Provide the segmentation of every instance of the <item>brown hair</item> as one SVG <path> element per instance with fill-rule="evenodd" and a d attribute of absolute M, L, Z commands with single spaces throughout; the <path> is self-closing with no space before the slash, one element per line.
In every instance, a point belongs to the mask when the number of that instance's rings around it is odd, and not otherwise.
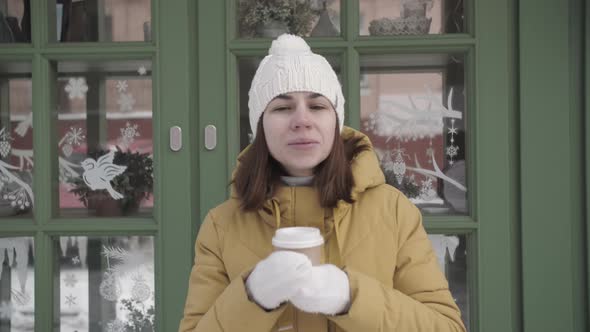
<path fill-rule="evenodd" d="M 280 180 L 280 176 L 286 174 L 281 164 L 271 156 L 266 143 L 261 116 L 257 126 L 257 134 L 254 141 L 246 152 L 241 156 L 236 174 L 232 182 L 238 195 L 242 201 L 242 209 L 247 210 L 256 210 L 262 207 L 265 201 L 272 196 L 274 187 Z M 318 189 L 321 207 L 335 207 L 340 199 L 350 203 L 354 202 L 351 196 L 354 181 L 351 168 L 351 160 L 363 151 L 369 150 L 369 145 L 360 143 L 362 137 L 341 138 L 338 121 L 336 121 L 335 135 L 332 149 L 327 158 L 316 167 L 313 185 Z"/>

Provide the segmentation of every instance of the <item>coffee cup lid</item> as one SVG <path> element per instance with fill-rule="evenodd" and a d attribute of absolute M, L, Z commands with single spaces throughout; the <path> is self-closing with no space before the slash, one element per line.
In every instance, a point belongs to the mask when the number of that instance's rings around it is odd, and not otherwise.
<path fill-rule="evenodd" d="M 277 230 L 272 240 L 272 246 L 287 249 L 301 249 L 319 246 L 323 244 L 324 240 L 318 228 L 312 227 L 285 227 Z"/>

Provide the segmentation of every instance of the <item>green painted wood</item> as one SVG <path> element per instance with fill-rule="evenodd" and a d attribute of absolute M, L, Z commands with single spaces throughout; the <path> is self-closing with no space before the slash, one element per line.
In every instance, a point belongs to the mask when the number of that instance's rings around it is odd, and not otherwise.
<path fill-rule="evenodd" d="M 584 176 L 584 155 L 586 154 L 584 142 L 584 102 L 583 98 L 584 88 L 584 75 L 582 70 L 583 66 L 584 23 L 583 8 L 584 0 L 570 0 L 569 5 L 571 14 L 569 28 L 570 56 L 569 60 L 570 64 L 569 99 L 571 105 L 572 115 L 570 119 L 570 132 L 572 160 L 569 172 L 571 184 L 570 193 L 572 199 L 570 203 L 572 219 L 572 259 L 574 263 L 571 271 L 573 290 L 573 331 L 587 331 L 588 323 L 586 313 L 588 309 L 586 296 L 582 290 L 586 288 L 585 248 L 587 240 L 584 233 L 585 225 L 583 218 L 585 213 L 584 186 L 583 182 Z"/>
<path fill-rule="evenodd" d="M 521 172 L 522 204 L 521 210 L 522 230 L 523 314 L 524 331 L 586 331 L 586 319 L 582 313 L 585 307 L 583 276 L 584 261 L 581 249 L 583 243 L 581 166 L 582 138 L 578 56 L 580 51 L 579 28 L 580 1 L 570 1 L 568 5 L 545 0 L 522 0 L 519 5 L 520 75 Z"/>
<path fill-rule="evenodd" d="M 34 154 L 33 181 L 32 185 L 35 199 L 33 210 L 34 218 L 37 225 L 37 233 L 35 239 L 35 298 L 35 331 L 47 331 L 52 328 L 53 288 L 53 283 L 51 271 L 52 253 L 49 249 L 46 235 L 38 229 L 47 224 L 52 216 L 52 206 L 56 199 L 53 190 L 54 179 L 51 174 L 57 174 L 57 169 L 53 164 L 57 164 L 57 160 L 53 160 L 56 152 L 57 143 L 48 146 L 47 142 L 52 142 L 52 129 L 55 125 L 52 116 L 54 111 L 55 99 L 52 87 L 55 76 L 51 69 L 49 62 L 37 53 L 33 63 L 32 104 L 33 112 L 33 148 Z"/>
<path fill-rule="evenodd" d="M 586 299 L 586 315 L 587 319 L 586 324 L 590 325 L 590 239 L 590 154 L 588 151 L 590 148 L 590 40 L 590 2 L 585 0 L 585 9 L 581 12 L 585 12 L 584 21 L 584 26 L 583 45 L 585 46 L 584 55 L 585 55 L 583 68 L 585 68 L 585 76 L 584 81 L 585 91 L 583 95 L 585 104 L 585 180 L 586 190 L 585 188 L 586 202 L 585 218 L 586 224 L 586 288 L 587 292 Z"/>
<path fill-rule="evenodd" d="M 341 9 L 340 18 L 341 25 L 340 29 L 341 33 L 340 39 L 341 38 L 347 41 L 358 38 L 359 32 L 359 4 L 358 0 L 352 0 L 348 1 L 340 1 Z"/>
<path fill-rule="evenodd" d="M 199 155 L 200 159 L 198 169 L 200 181 L 200 220 L 202 220 L 209 209 L 224 201 L 227 196 L 227 185 L 229 184 L 228 139 L 231 130 L 228 126 L 227 116 L 235 116 L 236 108 L 228 109 L 228 100 L 237 100 L 235 96 L 228 95 L 224 92 L 228 90 L 227 77 L 227 67 L 229 59 L 226 47 L 226 39 L 227 35 L 225 22 L 227 1 L 217 1 L 207 2 L 199 1 L 198 6 L 197 26 L 198 56 L 193 60 L 198 62 L 198 89 L 199 99 L 198 104 L 199 124 L 197 131 L 201 139 L 206 125 L 214 125 L 217 129 L 217 147 L 212 151 L 206 150 L 202 141 L 198 145 L 192 152 Z M 234 141 L 237 136 L 233 136 Z"/>
<path fill-rule="evenodd" d="M 359 54 L 353 46 L 347 48 L 347 50 L 344 56 L 344 64 L 343 68 L 346 69 L 340 74 L 343 80 L 342 85 L 345 98 L 345 125 L 358 129 L 361 129 L 360 110 L 360 58 Z"/>
<path fill-rule="evenodd" d="M 135 58 L 139 56 L 144 56 L 152 54 L 157 50 L 156 46 L 144 43 L 136 42 L 122 42 L 120 43 L 75 43 L 51 44 L 41 50 L 41 53 L 49 58 L 58 60 L 79 59 L 80 56 L 88 56 L 100 59 L 105 57 L 105 55 L 109 57 L 128 58 Z"/>
<path fill-rule="evenodd" d="M 517 144 L 516 113 L 512 91 L 516 88 L 514 78 L 507 68 L 513 68 L 515 60 L 515 50 L 512 43 L 515 25 L 513 4 L 508 0 L 477 1 L 474 9 L 475 33 L 476 38 L 474 67 L 467 68 L 467 73 L 476 74 L 468 77 L 468 91 L 474 88 L 475 108 L 468 112 L 470 128 L 468 133 L 472 150 L 471 162 L 475 170 L 475 183 L 468 184 L 475 195 L 471 203 L 479 228 L 473 240 L 477 246 L 477 262 L 472 261 L 471 274 L 476 273 L 477 279 L 473 284 L 478 285 L 477 296 L 477 312 L 473 316 L 479 318 L 479 322 L 473 322 L 472 331 L 521 331 L 519 322 L 518 275 L 516 265 L 518 254 L 517 229 L 518 219 L 516 214 L 518 197 L 514 184 L 517 180 L 517 154 L 514 148 Z"/>
<path fill-rule="evenodd" d="M 459 34 L 455 35 L 431 35 L 418 38 L 412 37 L 408 37 L 396 39 L 381 37 L 364 37 L 348 41 L 332 38 L 305 38 L 312 49 L 316 49 L 320 47 L 333 49 L 336 48 L 345 48 L 349 46 L 353 46 L 367 50 L 371 49 L 382 50 L 397 50 L 410 49 L 413 51 L 420 51 L 423 49 L 451 49 L 453 48 L 464 49 L 475 43 L 475 38 L 464 34 Z M 271 39 L 256 39 L 254 40 L 233 40 L 228 43 L 228 48 L 232 51 L 245 51 L 249 50 L 262 51 L 267 51 L 270 44 Z"/>
<path fill-rule="evenodd" d="M 191 235 L 191 227 L 195 221 L 191 219 L 195 206 L 190 187 L 198 166 L 190 162 L 194 159 L 190 156 L 196 151 L 196 142 L 192 140 L 190 133 L 198 130 L 191 121 L 190 99 L 192 94 L 190 83 L 194 74 L 188 70 L 194 58 L 190 58 L 188 41 L 192 34 L 189 30 L 189 0 L 158 1 L 158 38 L 156 42 L 158 48 L 157 79 L 159 90 L 157 94 L 158 103 L 158 158 L 155 165 L 159 166 L 158 174 L 161 180 L 157 189 L 160 194 L 161 209 L 157 221 L 160 226 L 160 236 L 157 242 L 157 278 L 160 288 L 157 312 L 159 320 L 158 331 L 176 331 L 183 312 L 188 274 L 192 265 L 192 244 L 194 240 Z M 169 128 L 176 125 L 182 127 L 183 147 L 179 152 L 173 152 L 169 147 Z"/>

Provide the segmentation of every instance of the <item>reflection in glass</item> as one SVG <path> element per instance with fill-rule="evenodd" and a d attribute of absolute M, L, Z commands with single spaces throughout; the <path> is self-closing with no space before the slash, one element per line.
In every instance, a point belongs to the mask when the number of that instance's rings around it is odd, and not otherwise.
<path fill-rule="evenodd" d="M 468 214 L 467 202 L 465 124 L 464 68 L 462 55 L 452 55 L 428 54 L 424 55 L 367 56 L 361 59 L 361 120 L 364 132 L 370 137 L 378 156 L 388 184 L 392 185 L 399 189 L 425 213 L 436 214 Z"/>
<path fill-rule="evenodd" d="M 243 57 L 238 59 L 239 108 L 240 120 L 240 151 L 253 141 L 252 133 L 251 133 L 249 121 L 248 94 L 252 80 L 260 62 L 262 61 L 263 57 Z M 332 66 L 337 75 L 340 82 L 342 82 L 340 72 L 341 61 L 339 57 L 331 55 L 323 55 Z"/>
<path fill-rule="evenodd" d="M 100 1 L 94 0 L 77 1 L 73 0 L 55 0 L 56 10 L 56 40 L 63 42 L 96 42 L 139 41 L 151 41 L 151 0 L 104 0 Z"/>
<path fill-rule="evenodd" d="M 150 61 L 112 61 L 91 63 L 83 62 L 60 62 L 57 66 L 58 70 L 57 93 L 58 146 L 60 173 L 60 206 L 62 215 L 72 216 L 79 215 L 83 207 L 87 208 L 87 214 L 98 216 L 113 216 L 150 215 L 152 206 L 153 180 L 152 97 L 151 65 Z"/>
<path fill-rule="evenodd" d="M 32 92 L 31 69 L 30 63 L 14 62 L 1 62 L 0 67 L 0 217 L 13 216 L 17 215 L 25 217 L 31 216 L 34 201 L 33 190 L 33 140 L 32 117 Z"/>
<path fill-rule="evenodd" d="M 99 331 L 155 331 L 154 266 L 154 247 L 153 238 L 149 236 L 89 237 L 79 236 L 65 236 L 54 239 L 54 257 L 59 279 L 54 285 L 56 309 L 54 318 L 55 326 L 59 326 L 59 331 L 76 331 L 80 332 Z"/>
<path fill-rule="evenodd" d="M 30 43 L 31 39 L 31 0 L 4 0 L 0 2 L 0 43 Z"/>
<path fill-rule="evenodd" d="M 359 0 L 359 4 L 360 34 L 376 36 L 440 34 L 447 33 L 460 33 L 464 32 L 464 9 L 463 0 Z"/>
<path fill-rule="evenodd" d="M 457 235 L 429 234 L 428 236 L 431 241 L 434 251 L 441 269 L 449 283 L 450 290 L 456 303 L 460 309 L 463 321 L 469 331 L 470 314 L 469 305 L 469 289 L 467 279 L 467 255 L 468 251 L 466 237 L 465 235 Z"/>
<path fill-rule="evenodd" d="M 13 237 L 9 238 L 0 238 L 0 330 L 10 332 L 33 331 L 34 327 L 34 304 L 35 300 L 34 295 L 34 253 L 33 238 L 29 237 Z"/>
<path fill-rule="evenodd" d="M 334 37 L 340 35 L 340 0 L 316 0 L 296 1 L 274 0 L 238 0 L 238 36 L 245 38 L 274 38 L 285 32 L 306 37 Z"/>

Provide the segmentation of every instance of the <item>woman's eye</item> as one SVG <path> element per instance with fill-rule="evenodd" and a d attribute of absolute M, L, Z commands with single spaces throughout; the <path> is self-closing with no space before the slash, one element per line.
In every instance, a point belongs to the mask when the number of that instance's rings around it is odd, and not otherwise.
<path fill-rule="evenodd" d="M 322 110 L 326 108 L 325 106 L 321 105 L 313 105 L 309 108 L 313 110 Z"/>
<path fill-rule="evenodd" d="M 284 111 L 289 109 L 289 107 L 287 106 L 279 106 L 281 107 L 277 107 L 272 110 L 274 111 Z"/>

